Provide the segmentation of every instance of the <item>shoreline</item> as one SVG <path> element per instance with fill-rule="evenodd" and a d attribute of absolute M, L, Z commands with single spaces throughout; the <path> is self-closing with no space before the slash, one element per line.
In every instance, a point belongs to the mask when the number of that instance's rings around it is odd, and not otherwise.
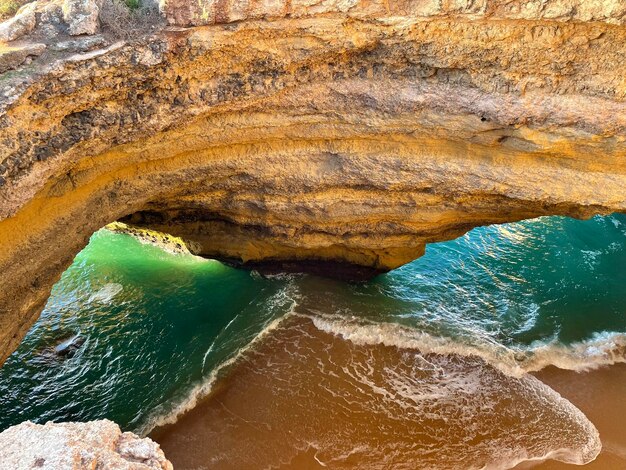
<path fill-rule="evenodd" d="M 243 454 L 251 453 L 262 460 L 269 458 L 275 468 L 289 469 L 354 468 L 368 468 L 376 462 L 377 455 L 397 438 L 399 447 L 410 445 L 413 431 L 423 436 L 434 431 L 433 436 L 453 432 L 458 423 L 451 427 L 445 422 L 421 429 L 423 417 L 411 424 L 419 414 L 419 405 L 395 416 L 396 424 L 390 424 L 373 403 L 352 409 L 353 417 L 335 420 L 342 415 L 341 408 L 357 395 L 346 394 L 345 382 L 339 382 L 337 365 L 363 353 L 363 349 L 338 339 L 330 339 L 331 343 L 307 343 L 305 350 L 312 354 L 301 366 L 288 365 L 282 372 L 267 364 L 276 364 L 279 368 L 291 363 L 293 356 L 281 350 L 299 337 L 291 335 L 291 339 L 278 340 L 269 338 L 266 344 L 216 382 L 211 392 L 175 423 L 155 429 L 149 436 L 161 445 L 174 465 L 181 470 L 194 468 L 210 463 L 213 468 L 232 468 Z M 610 420 L 611 416 L 626 415 L 626 404 L 620 402 L 626 391 L 626 364 L 617 364 L 586 372 L 576 372 L 558 369 L 552 366 L 532 374 L 578 408 L 599 430 L 603 448 L 596 460 L 582 467 L 597 470 L 626 468 L 626 434 Z M 339 460 L 333 459 L 325 436 L 316 433 L 315 429 L 328 429 L 335 428 L 337 436 L 349 437 L 356 427 L 355 442 L 340 438 L 339 447 L 351 441 L 355 447 L 364 446 L 374 452 L 358 450 L 355 455 L 347 454 Z M 550 470 L 572 469 L 579 466 L 551 460 L 543 461 L 528 460 L 510 468 L 503 460 L 503 468 Z M 383 361 L 374 370 L 396 357 L 395 348 L 377 346 L 369 349 L 374 361 Z M 510 422 L 509 432 L 517 434 L 523 425 L 509 420 L 518 414 L 502 408 L 494 418 Z M 479 407 L 473 411 L 467 405 L 446 410 L 441 409 L 435 413 L 457 413 L 464 409 L 475 414 L 473 420 L 478 422 L 487 417 Z M 317 360 L 325 361 L 325 347 L 333 348 L 332 361 L 322 367 L 332 369 L 329 375 L 316 369 Z M 401 462 L 404 468 L 414 462 L 422 462 L 419 452 Z M 525 399 L 518 404 L 522 413 L 531 409 Z M 502 438 L 502 430 L 495 427 L 494 443 Z M 295 421 L 282 422 L 277 416 L 292 416 Z M 539 436 L 539 429 L 528 430 L 530 438 Z M 448 459 L 451 455 L 449 448 L 441 454 Z M 304 329 L 304 336 L 317 331 Z M 410 379 L 410 370 L 405 370 L 404 375 Z M 317 388 L 321 382 L 328 382 L 323 388 Z M 310 442 L 303 447 L 295 442 Z M 223 458 L 230 453 L 235 460 Z M 510 399 L 516 401 L 516 395 L 512 392 Z M 423 455 L 428 462 L 432 455 Z M 451 440 L 446 445 L 455 445 Z"/>
<path fill-rule="evenodd" d="M 621 421 L 615 417 L 626 416 L 626 364 L 615 364 L 584 372 L 577 372 L 560 369 L 551 366 L 533 374 L 579 408 L 596 427 L 599 432 L 603 447 L 601 452 L 594 461 L 581 467 L 554 461 L 547 461 L 531 466 L 535 470 L 571 470 L 575 468 L 582 468 L 592 470 L 613 470 L 626 469 L 626 431 Z"/>

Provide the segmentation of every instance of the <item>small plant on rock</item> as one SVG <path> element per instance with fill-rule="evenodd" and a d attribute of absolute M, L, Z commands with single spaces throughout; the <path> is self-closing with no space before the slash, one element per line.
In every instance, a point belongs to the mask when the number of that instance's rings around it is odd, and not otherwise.
<path fill-rule="evenodd" d="M 22 6 L 31 1 L 32 0 L 0 0 L 0 21 L 3 21 L 15 15 L 15 14 Z"/>

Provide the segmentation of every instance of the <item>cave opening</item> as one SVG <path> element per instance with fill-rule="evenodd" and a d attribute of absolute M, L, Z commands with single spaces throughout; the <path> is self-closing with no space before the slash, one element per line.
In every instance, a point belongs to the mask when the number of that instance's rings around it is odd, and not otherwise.
<path fill-rule="evenodd" d="M 196 257 L 181 238 L 127 225 L 132 216 L 96 232 L 56 284 L 42 314 L 0 372 L 0 412 L 2 429 L 24 420 L 85 421 L 107 418 L 136 433 L 149 435 L 161 443 L 171 461 L 187 469 L 213 458 L 219 468 L 221 452 L 239 456 L 238 438 L 247 441 L 258 460 L 241 458 L 241 466 L 271 462 L 276 451 L 288 448 L 288 469 L 334 460 L 349 441 L 371 446 L 373 434 L 382 446 L 426 448 L 442 429 L 436 416 L 455 416 L 457 404 L 466 399 L 484 401 L 488 406 L 472 410 L 475 420 L 505 419 L 508 433 L 522 425 L 537 442 L 536 454 L 566 444 L 569 452 L 557 457 L 564 462 L 585 461 L 600 450 L 594 425 L 615 439 L 616 431 L 600 417 L 609 405 L 621 410 L 620 390 L 626 356 L 626 321 L 623 309 L 626 253 L 626 215 L 615 214 L 583 221 L 561 217 L 548 217 L 474 229 L 456 240 L 429 245 L 423 258 L 366 282 L 349 282 L 308 274 L 265 272 L 251 268 L 239 269 L 215 260 Z M 603 408 L 574 392 L 582 379 L 590 391 L 615 384 Z M 336 394 L 355 397 L 372 388 L 362 407 L 341 408 Z M 466 458 L 483 462 L 498 457 L 492 447 L 476 445 Z M 507 441 L 501 431 L 486 424 L 478 431 L 511 448 L 528 443 Z M 469 437 L 466 418 L 446 425 L 461 443 Z M 213 444 L 198 452 L 185 443 L 193 433 Z M 292 415 L 303 433 L 298 439 L 282 434 L 292 427 L 281 419 Z M 553 433 L 566 423 L 574 430 L 555 440 Z M 417 426 L 427 437 L 417 439 L 408 429 Z M 559 412 L 536 411 L 545 402 Z M 339 436 L 331 446 L 326 426 Z M 443 371 L 460 380 L 442 380 Z M 529 422 L 541 423 L 541 429 L 528 428 Z M 578 371 L 601 368 L 584 376 Z M 223 425 L 233 432 L 220 434 Z M 397 414 L 397 405 L 409 414 Z"/>

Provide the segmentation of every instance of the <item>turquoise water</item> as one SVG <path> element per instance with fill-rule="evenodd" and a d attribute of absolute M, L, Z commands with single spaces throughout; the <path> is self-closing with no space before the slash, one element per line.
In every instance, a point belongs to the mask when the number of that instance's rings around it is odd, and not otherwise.
<path fill-rule="evenodd" d="M 260 343 L 282 316 L 294 313 L 315 317 L 317 327 L 356 342 L 374 341 L 439 353 L 477 356 L 509 374 L 518 375 L 553 364 L 568 369 L 585 369 L 626 359 L 626 216 L 616 215 L 581 221 L 556 217 L 475 229 L 457 240 L 429 246 L 424 257 L 368 283 L 353 284 L 303 275 L 263 276 L 188 255 L 173 255 L 128 236 L 99 230 L 56 285 L 44 311 L 19 348 L 0 371 L 0 430 L 28 419 L 37 422 L 110 418 L 126 429 L 145 433 L 161 420 L 193 405 L 189 398 L 204 395 L 220 376 L 215 372 L 255 339 Z M 84 340 L 72 355 L 58 356 L 51 349 L 73 336 Z"/>
<path fill-rule="evenodd" d="M 204 260 L 188 255 L 171 255 L 153 246 L 142 244 L 129 236 L 103 230 L 94 234 L 90 242 L 55 286 L 46 308 L 21 345 L 0 370 L 0 427 L 4 428 L 28 419 L 37 422 L 74 420 L 79 421 L 108 417 L 128 429 L 141 429 L 148 415 L 175 398 L 180 391 L 197 382 L 216 365 L 249 342 L 263 327 L 267 319 L 284 311 L 281 294 L 282 283 L 253 277 L 250 273 L 229 268 L 216 261 Z M 77 333 L 86 340 L 72 358 L 58 358 L 47 354 L 46 349 Z"/>

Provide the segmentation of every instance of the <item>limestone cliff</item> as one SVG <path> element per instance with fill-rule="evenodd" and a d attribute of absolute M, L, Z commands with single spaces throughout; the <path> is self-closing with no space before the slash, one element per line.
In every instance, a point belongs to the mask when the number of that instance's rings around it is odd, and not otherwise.
<path fill-rule="evenodd" d="M 165 457 L 158 444 L 147 438 L 140 438 L 131 432 L 122 433 L 118 425 L 108 420 L 101 420 L 84 423 L 49 423 L 42 425 L 25 422 L 10 428 L 0 433 L 0 453 L 1 459 L 0 468 L 15 470 L 29 470 L 33 469 L 56 470 L 113 469 L 120 470 L 173 470 L 173 466 Z"/>
<path fill-rule="evenodd" d="M 42 18 L 55 18 L 55 40 L 29 65 L 19 64 L 0 79 L 0 362 L 12 351 L 40 313 L 52 285 L 95 230 L 117 219 L 188 239 L 198 254 L 252 266 L 339 269 L 358 266 L 369 275 L 395 268 L 422 255 L 426 244 L 456 237 L 476 226 L 553 214 L 583 217 L 626 209 L 626 31 L 623 1 L 542 0 L 366 1 L 272 2 L 167 0 L 161 7 L 171 26 L 131 42 L 117 41 L 103 29 L 98 36 L 68 38 L 70 19 L 52 15 L 53 1 L 36 6 L 38 22 L 13 48 L 20 49 L 42 39 Z"/>

